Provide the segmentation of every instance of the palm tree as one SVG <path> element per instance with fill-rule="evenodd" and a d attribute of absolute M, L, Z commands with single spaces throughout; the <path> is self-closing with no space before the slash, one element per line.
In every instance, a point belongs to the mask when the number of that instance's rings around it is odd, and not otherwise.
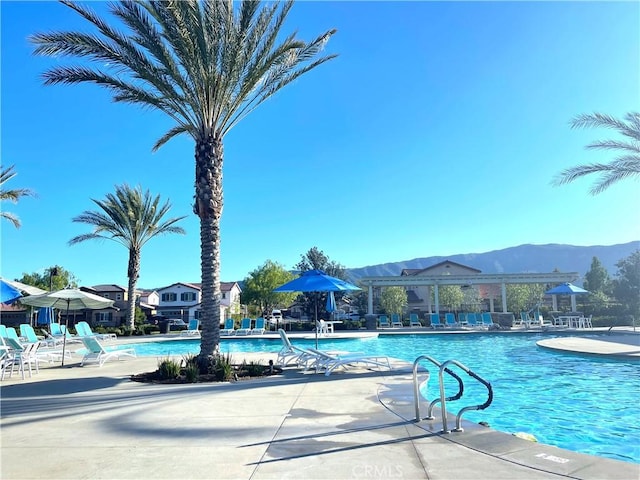
<path fill-rule="evenodd" d="M 128 323 L 130 328 L 134 328 L 136 298 L 135 291 L 140 270 L 141 249 L 150 239 L 160 235 L 173 233 L 184 234 L 184 230 L 175 224 L 186 217 L 180 217 L 162 220 L 171 208 L 169 201 L 160 206 L 160 195 L 153 198 L 148 190 L 143 193 L 140 187 L 133 189 L 125 184 L 116 186 L 115 194 L 107 194 L 104 200 L 91 200 L 103 211 L 86 211 L 78 216 L 73 218 L 73 222 L 88 224 L 94 227 L 93 232 L 73 237 L 69 242 L 70 246 L 87 240 L 104 239 L 112 240 L 125 246 L 129 251 L 129 257 L 127 274 L 128 278 Z"/>
<path fill-rule="evenodd" d="M 80 57 L 83 61 L 80 65 L 55 67 L 44 73 L 44 84 L 65 84 L 94 83 L 113 91 L 113 101 L 129 103 L 162 111 L 176 123 L 153 145 L 155 150 L 177 135 L 187 133 L 195 142 L 195 199 L 193 209 L 200 221 L 202 299 L 201 312 L 202 330 L 200 359 L 219 351 L 220 297 L 220 221 L 223 208 L 223 139 L 230 129 L 278 91 L 307 72 L 336 56 L 317 57 L 335 30 L 329 30 L 307 44 L 290 34 L 280 43 L 275 43 L 293 2 L 264 4 L 251 0 L 241 0 L 235 9 L 233 0 L 170 0 L 163 2 L 144 0 L 109 3 L 109 9 L 131 32 L 124 34 L 101 19 L 90 9 L 72 1 L 64 0 L 63 4 L 74 10 L 97 28 L 98 33 L 70 32 L 39 33 L 30 37 L 39 55 Z M 94 69 L 86 62 L 87 58 L 93 62 Z"/>
<path fill-rule="evenodd" d="M 590 188 L 590 194 L 595 195 L 599 194 L 618 181 L 635 176 L 640 175 L 640 113 L 632 112 L 626 115 L 623 121 L 608 115 L 597 113 L 579 115 L 570 122 L 571 128 L 600 127 L 616 130 L 629 140 L 611 140 L 597 141 L 588 145 L 587 149 L 596 149 L 611 150 L 619 152 L 619 156 L 607 164 L 595 163 L 572 167 L 564 170 L 555 177 L 552 183 L 556 185 L 566 184 L 586 175 L 593 174 L 601 174 L 600 179 Z"/>
<path fill-rule="evenodd" d="M 14 170 L 14 165 L 0 169 L 0 201 L 10 201 L 16 204 L 20 198 L 24 196 L 35 196 L 35 193 L 29 189 L 24 188 L 18 189 L 5 190 L 3 185 L 17 175 Z M 20 228 L 21 223 L 18 217 L 14 214 L 2 210 L 0 213 L 0 217 L 9 220 L 16 228 Z"/>

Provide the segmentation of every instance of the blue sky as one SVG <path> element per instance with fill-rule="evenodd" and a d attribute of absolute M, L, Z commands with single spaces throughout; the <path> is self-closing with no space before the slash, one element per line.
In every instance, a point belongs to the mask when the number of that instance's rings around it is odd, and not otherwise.
<path fill-rule="evenodd" d="M 621 117 L 640 108 L 640 4 L 604 2 L 299 2 L 294 6 L 285 29 L 308 41 L 329 28 L 339 29 L 325 50 L 340 57 L 303 76 L 253 113 L 226 136 L 224 175 L 225 204 L 222 221 L 221 278 L 226 281 L 240 280 L 269 258 L 291 269 L 305 252 L 316 245 L 335 261 L 352 268 L 429 256 L 484 252 L 524 244 L 612 245 L 640 239 L 638 181 L 627 180 L 594 197 L 587 192 L 594 179 L 585 179 L 560 188 L 549 185 L 553 176 L 565 167 L 612 158 L 609 154 L 584 150 L 590 141 L 615 137 L 615 132 L 595 129 L 571 130 L 568 121 L 577 114 L 599 112 Z M 109 94 L 96 86 L 42 86 L 39 74 L 62 60 L 34 57 L 26 36 L 36 32 L 87 28 L 71 10 L 54 2 L 0 2 L 2 54 L 1 99 L 1 164 L 15 166 L 18 174 L 6 187 L 29 187 L 39 196 L 1 207 L 18 215 L 24 225 L 18 230 L 5 221 L 0 224 L 2 247 L 1 275 L 11 279 L 58 264 L 74 273 L 82 285 L 113 283 L 126 285 L 127 251 L 115 242 L 89 242 L 71 247 L 66 242 L 89 228 L 70 221 L 120 183 L 141 186 L 172 201 L 172 216 L 188 215 L 182 223 L 188 235 L 155 238 L 143 250 L 139 287 L 159 287 L 178 281 L 200 281 L 199 223 L 191 211 L 194 177 L 193 141 L 185 135 L 152 154 L 152 144 L 173 125 L 160 114 L 110 102 Z M 93 2 L 94 8 L 104 10 L 105 3 Z"/>

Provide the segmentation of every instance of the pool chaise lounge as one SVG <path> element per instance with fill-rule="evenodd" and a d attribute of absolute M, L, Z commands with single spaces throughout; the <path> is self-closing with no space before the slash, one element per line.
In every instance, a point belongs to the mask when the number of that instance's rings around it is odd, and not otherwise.
<path fill-rule="evenodd" d="M 80 364 L 82 366 L 88 363 L 97 363 L 100 367 L 107 361 L 113 359 L 119 360 L 122 357 L 131 357 L 135 358 L 136 354 L 134 349 L 106 350 L 96 337 L 86 337 L 81 337 L 80 339 L 88 351 L 84 356 Z"/>
<path fill-rule="evenodd" d="M 383 355 L 371 355 L 351 353 L 335 355 L 312 348 L 307 349 L 315 356 L 314 362 L 311 366 L 315 368 L 316 372 L 324 371 L 325 376 L 329 376 L 336 368 L 345 368 L 358 364 L 362 364 L 368 367 L 384 367 L 390 370 L 391 368 L 389 358 Z"/>

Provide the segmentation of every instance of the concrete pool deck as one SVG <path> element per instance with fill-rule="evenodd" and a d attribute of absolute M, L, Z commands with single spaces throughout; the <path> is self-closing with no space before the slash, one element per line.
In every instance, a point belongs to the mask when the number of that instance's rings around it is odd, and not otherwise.
<path fill-rule="evenodd" d="M 294 478 L 329 479 L 351 478 L 454 479 L 549 479 L 560 477 L 586 479 L 639 479 L 640 465 L 576 453 L 523 439 L 469 422 L 463 422 L 464 432 L 442 434 L 439 411 L 434 421 L 413 422 L 414 408 L 410 364 L 394 360 L 391 371 L 350 370 L 327 377 L 287 368 L 281 376 L 250 381 L 216 384 L 162 385 L 130 382 L 129 375 L 157 369 L 156 358 L 139 358 L 95 366 L 78 367 L 78 358 L 65 367 L 47 365 L 36 375 L 21 381 L 20 376 L 2 381 L 0 475 L 4 479 L 271 479 Z M 275 354 L 245 354 L 246 360 L 275 360 Z M 448 421 L 450 429 L 456 423 L 450 414 Z"/>

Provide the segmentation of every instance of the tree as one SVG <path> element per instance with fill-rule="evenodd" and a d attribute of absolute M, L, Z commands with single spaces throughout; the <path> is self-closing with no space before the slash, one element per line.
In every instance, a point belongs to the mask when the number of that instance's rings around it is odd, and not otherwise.
<path fill-rule="evenodd" d="M 380 298 L 380 305 L 386 314 L 402 314 L 408 304 L 406 291 L 403 287 L 395 286 L 390 287 L 383 288 Z"/>
<path fill-rule="evenodd" d="M 571 128 L 600 127 L 616 130 L 629 140 L 606 140 L 594 142 L 586 146 L 587 149 L 610 150 L 617 152 L 617 157 L 607 164 L 599 163 L 594 163 L 572 167 L 561 171 L 554 179 L 552 183 L 556 185 L 566 184 L 584 176 L 592 174 L 600 174 L 600 179 L 596 181 L 590 190 L 590 195 L 596 195 L 602 192 L 615 183 L 624 179 L 640 175 L 640 113 L 632 112 L 626 115 L 623 121 L 607 115 L 599 113 L 579 115 L 570 121 Z"/>
<path fill-rule="evenodd" d="M 464 298 L 464 293 L 459 285 L 440 285 L 438 289 L 439 303 L 440 305 L 445 306 L 452 310 L 458 310 L 463 302 Z M 435 293 L 435 289 L 431 290 Z"/>
<path fill-rule="evenodd" d="M 30 285 L 44 290 L 53 291 L 63 289 L 67 287 L 72 288 L 77 288 L 80 280 L 76 278 L 74 274 L 61 267 L 56 265 L 44 269 L 43 273 L 34 272 L 32 273 L 23 273 L 22 277 L 16 280 L 27 285 Z"/>
<path fill-rule="evenodd" d="M 35 196 L 35 194 L 32 190 L 24 188 L 14 189 L 10 189 L 8 190 L 4 188 L 5 183 L 7 182 L 18 174 L 14 171 L 14 165 L 0 169 L 0 201 L 10 201 L 16 204 L 21 197 L 30 196 Z M 19 219 L 16 215 L 2 209 L 0 212 L 1 217 L 11 222 L 16 228 L 20 228 L 21 224 Z"/>
<path fill-rule="evenodd" d="M 202 301 L 201 318 L 202 328 L 200 358 L 203 364 L 208 355 L 219 353 L 220 295 L 220 223 L 223 207 L 223 139 L 228 132 L 251 112 L 281 89 L 309 71 L 335 57 L 318 55 L 335 30 L 327 31 L 307 44 L 289 34 L 280 45 L 276 43 L 293 2 L 264 4 L 251 0 L 235 3 L 230 0 L 172 0 L 161 2 L 142 0 L 135 2 L 123 1 L 109 4 L 110 12 L 128 27 L 130 32 L 124 34 L 101 19 L 90 9 L 70 0 L 63 0 L 63 4 L 74 10 L 97 28 L 98 33 L 70 32 L 39 33 L 31 36 L 36 54 L 52 56 L 69 55 L 83 60 L 79 66 L 56 66 L 44 73 L 45 84 L 65 84 L 94 83 L 112 91 L 114 101 L 129 103 L 161 111 L 169 116 L 176 124 L 154 144 L 154 151 L 177 135 L 188 133 L 195 141 L 195 200 L 193 208 L 200 221 Z"/>
<path fill-rule="evenodd" d="M 605 293 L 610 291 L 610 283 L 611 281 L 608 273 L 605 267 L 601 263 L 597 257 L 593 257 L 590 269 L 585 275 L 585 279 L 583 285 L 585 289 L 593 293 L 597 292 L 601 292 Z"/>
<path fill-rule="evenodd" d="M 613 281 L 613 292 L 615 297 L 635 319 L 640 318 L 640 250 L 637 250 L 628 257 L 619 261 L 616 265 L 618 270 Z"/>
<path fill-rule="evenodd" d="M 135 292 L 140 270 L 141 254 L 142 247 L 151 239 L 157 236 L 167 234 L 185 234 L 184 230 L 175 224 L 186 217 L 163 218 L 169 212 L 171 205 L 168 201 L 160 205 L 160 195 L 153 198 L 148 190 L 143 193 L 141 187 L 132 188 L 125 184 L 115 187 L 115 194 L 108 193 L 104 200 L 91 199 L 102 211 L 85 211 L 78 216 L 73 218 L 73 222 L 82 223 L 93 226 L 93 232 L 76 236 L 69 241 L 70 246 L 89 240 L 112 240 L 126 247 L 129 252 L 127 275 L 128 279 L 128 308 L 127 319 L 130 328 L 134 328 L 136 299 Z"/>
<path fill-rule="evenodd" d="M 249 273 L 245 279 L 241 298 L 242 304 L 256 305 L 261 316 L 265 312 L 269 312 L 274 308 L 278 306 L 288 306 L 296 299 L 297 293 L 277 293 L 272 290 L 296 277 L 289 272 L 281 265 L 268 259 L 263 265 Z"/>
<path fill-rule="evenodd" d="M 506 284 L 506 299 L 508 311 L 513 312 L 518 317 L 520 311 L 528 311 L 542 303 L 545 289 L 544 285 L 538 284 Z"/>
<path fill-rule="evenodd" d="M 301 256 L 301 261 L 294 267 L 301 273 L 312 270 L 321 270 L 328 275 L 347 281 L 345 267 L 338 263 L 330 260 L 328 256 L 322 251 L 315 246 Z M 304 292 L 299 296 L 298 301 L 302 304 L 304 312 L 312 317 L 315 316 L 315 309 L 318 308 L 318 315 L 321 317 L 326 316 L 327 318 L 331 315 L 326 310 L 326 299 L 328 294 L 325 292 Z M 343 294 L 336 291 L 334 295 L 336 302 L 342 298 Z"/>

